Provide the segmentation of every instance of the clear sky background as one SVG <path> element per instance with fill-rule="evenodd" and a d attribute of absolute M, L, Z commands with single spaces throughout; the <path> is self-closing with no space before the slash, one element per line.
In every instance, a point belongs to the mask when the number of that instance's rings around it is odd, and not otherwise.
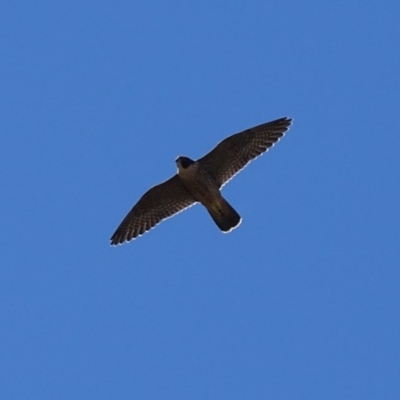
<path fill-rule="evenodd" d="M 0 125 L 1 250 L 0 287 L 0 398 L 9 399 L 400 399 L 400 73 L 400 6 L 398 1 L 163 2 L 129 1 L 4 1 L 0 7 Z M 108 240 L 123 218 L 145 191 L 176 173 L 175 156 L 201 157 L 225 137 L 258 124 L 284 116 L 294 117 L 294 126 L 276 146 L 245 169 L 224 188 L 224 195 L 244 218 L 240 228 L 227 235 L 221 234 L 203 207 L 194 206 L 131 243 L 112 248 Z"/>

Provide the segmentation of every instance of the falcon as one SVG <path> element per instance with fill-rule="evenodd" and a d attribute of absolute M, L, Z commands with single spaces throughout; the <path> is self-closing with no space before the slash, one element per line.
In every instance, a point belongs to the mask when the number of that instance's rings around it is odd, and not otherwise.
<path fill-rule="evenodd" d="M 221 193 L 221 188 L 250 162 L 268 150 L 285 134 L 292 122 L 291 118 L 285 117 L 266 123 L 262 124 L 231 136 L 220 142 L 216 147 L 203 157 L 195 161 L 187 157 L 179 156 L 176 160 L 178 171 L 173 177 L 162 183 L 153 187 L 144 194 L 124 219 L 110 239 L 112 245 L 122 244 L 144 234 L 162 221 L 180 212 L 197 203 L 201 203 L 205 207 L 220 230 L 226 234 L 241 224 L 241 217 L 237 212 L 224 198 Z"/>

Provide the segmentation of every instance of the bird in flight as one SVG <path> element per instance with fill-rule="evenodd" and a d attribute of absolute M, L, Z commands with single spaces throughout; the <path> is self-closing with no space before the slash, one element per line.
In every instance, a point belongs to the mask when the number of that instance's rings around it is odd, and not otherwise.
<path fill-rule="evenodd" d="M 285 117 L 266 123 L 262 124 L 231 136 L 221 141 L 216 147 L 203 157 L 195 161 L 187 157 L 181 156 L 176 159 L 178 170 L 174 176 L 166 181 L 153 187 L 145 193 L 126 216 L 110 239 L 112 245 L 122 244 L 135 238 L 145 233 L 162 221 L 176 214 L 197 203 L 201 203 L 205 207 L 220 230 L 226 233 L 231 231 L 240 224 L 241 218 L 234 208 L 225 200 L 221 193 L 221 188 L 251 161 L 265 152 L 271 147 L 285 134 L 292 122 L 290 118 Z"/>

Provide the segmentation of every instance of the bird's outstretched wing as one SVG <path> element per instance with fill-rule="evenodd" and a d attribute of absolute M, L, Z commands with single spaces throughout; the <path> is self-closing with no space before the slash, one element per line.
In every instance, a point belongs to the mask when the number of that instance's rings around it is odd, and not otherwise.
<path fill-rule="evenodd" d="M 212 150 L 207 154 L 198 160 L 201 167 L 207 170 L 219 185 L 221 187 L 248 164 L 252 160 L 268 150 L 271 147 L 285 134 L 292 122 L 290 118 L 285 117 L 277 120 L 262 124 L 231 136 L 222 141 Z"/>
<path fill-rule="evenodd" d="M 196 203 L 190 193 L 186 188 L 177 174 L 166 181 L 153 187 L 144 194 L 128 214 L 117 229 L 110 239 L 112 245 L 121 244 L 143 234 L 165 219 L 170 217 Z"/>

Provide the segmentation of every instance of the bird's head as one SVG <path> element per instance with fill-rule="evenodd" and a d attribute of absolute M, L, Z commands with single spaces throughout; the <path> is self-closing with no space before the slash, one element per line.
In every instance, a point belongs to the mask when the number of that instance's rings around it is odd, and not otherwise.
<path fill-rule="evenodd" d="M 179 156 L 175 161 L 178 167 L 178 169 L 182 168 L 183 169 L 187 169 L 190 165 L 194 164 L 194 161 L 187 157 L 181 156 Z"/>

